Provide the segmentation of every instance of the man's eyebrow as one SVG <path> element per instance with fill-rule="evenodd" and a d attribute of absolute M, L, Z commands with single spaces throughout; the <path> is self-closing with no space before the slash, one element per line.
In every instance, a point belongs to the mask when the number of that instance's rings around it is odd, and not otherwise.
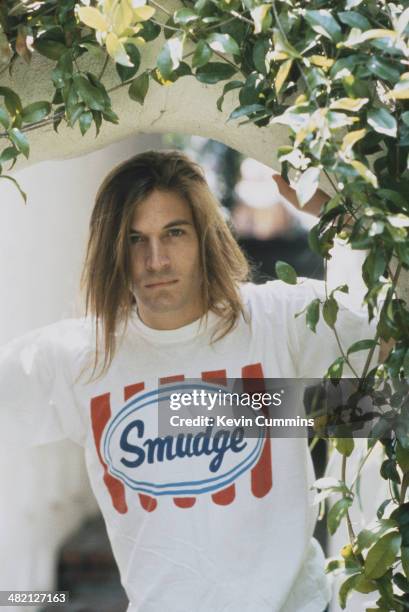
<path fill-rule="evenodd" d="M 176 219 L 166 224 L 162 229 L 168 229 L 172 227 L 183 225 L 188 225 L 193 226 L 192 222 L 189 221 L 185 219 Z M 131 235 L 132 234 L 143 234 L 139 230 L 132 228 L 130 230 Z"/>
<path fill-rule="evenodd" d="M 172 221 L 165 225 L 163 229 L 165 229 L 176 226 L 183 225 L 191 225 L 193 224 L 185 219 L 178 219 L 180 220 L 176 220 Z"/>

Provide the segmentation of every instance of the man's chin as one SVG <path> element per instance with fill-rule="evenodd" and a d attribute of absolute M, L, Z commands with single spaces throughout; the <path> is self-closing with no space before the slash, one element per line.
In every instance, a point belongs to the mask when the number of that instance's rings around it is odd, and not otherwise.
<path fill-rule="evenodd" d="M 154 313 L 164 313 L 176 311 L 180 308 L 180 304 L 176 300 L 171 297 L 167 295 L 168 296 L 156 296 L 155 301 L 147 300 L 143 302 L 145 309 Z"/>

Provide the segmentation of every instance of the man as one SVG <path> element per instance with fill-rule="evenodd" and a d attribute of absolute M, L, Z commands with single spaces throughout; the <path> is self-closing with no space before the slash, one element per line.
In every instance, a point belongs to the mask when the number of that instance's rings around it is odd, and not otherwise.
<path fill-rule="evenodd" d="M 329 599 L 322 552 L 312 537 L 315 519 L 309 488 L 314 477 L 305 439 L 243 438 L 240 428 L 222 438 L 210 440 L 202 433 L 161 436 L 158 432 L 158 414 L 171 389 L 177 393 L 192 379 L 223 386 L 228 379 L 242 379 L 244 391 L 254 391 L 255 380 L 259 390 L 266 378 L 320 377 L 339 351 L 333 332 L 320 323 L 316 338 L 297 314 L 321 291 L 320 284 L 305 282 L 294 288 L 276 280 L 259 287 L 248 282 L 249 267 L 231 234 L 198 166 L 178 151 L 150 152 L 138 155 L 114 169 L 101 185 L 91 219 L 89 241 L 83 278 L 88 313 L 86 319 L 64 321 L 32 333 L 5 346 L 0 357 L 0 431 L 5 433 L 5 443 L 40 444 L 67 436 L 84 447 L 91 484 L 103 514 L 123 584 L 130 600 L 129 612 L 231 612 L 322 612 Z M 365 315 L 339 309 L 341 336 L 346 346 L 371 334 Z M 356 368 L 365 363 L 366 353 L 353 355 Z"/>

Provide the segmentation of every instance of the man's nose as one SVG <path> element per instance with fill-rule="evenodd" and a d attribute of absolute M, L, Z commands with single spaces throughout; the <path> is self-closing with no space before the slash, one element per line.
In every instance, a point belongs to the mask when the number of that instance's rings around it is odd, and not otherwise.
<path fill-rule="evenodd" d="M 151 241 L 149 244 L 145 262 L 146 269 L 150 271 L 156 272 L 160 271 L 169 266 L 170 260 L 166 249 L 163 244 L 159 241 Z"/>

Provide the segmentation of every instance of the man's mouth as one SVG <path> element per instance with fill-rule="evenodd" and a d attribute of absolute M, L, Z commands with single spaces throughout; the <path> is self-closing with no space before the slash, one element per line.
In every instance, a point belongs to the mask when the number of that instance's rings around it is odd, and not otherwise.
<path fill-rule="evenodd" d="M 176 280 L 164 281 L 159 281 L 154 283 L 150 283 L 145 285 L 145 288 L 152 288 L 169 286 L 178 282 L 177 278 Z"/>

